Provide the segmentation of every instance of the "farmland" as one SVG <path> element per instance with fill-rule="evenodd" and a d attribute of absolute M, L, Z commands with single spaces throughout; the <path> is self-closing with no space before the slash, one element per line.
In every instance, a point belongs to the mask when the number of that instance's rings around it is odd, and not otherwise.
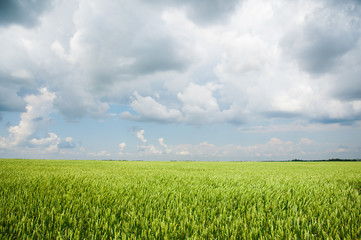
<path fill-rule="evenodd" d="M 361 162 L 139 162 L 109 161 L 32 160 L 0 159 L 0 239 L 32 238 L 37 239 L 172 239 L 339 239 L 361 239 Z"/>

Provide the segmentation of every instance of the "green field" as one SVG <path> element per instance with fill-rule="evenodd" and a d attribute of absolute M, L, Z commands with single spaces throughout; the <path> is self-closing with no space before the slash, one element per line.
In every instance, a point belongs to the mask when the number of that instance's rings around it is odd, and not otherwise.
<path fill-rule="evenodd" d="M 14 160 L 0 159 L 0 239 L 154 239 L 357 239 L 361 239 L 361 162 L 134 162 L 47 160 Z"/>

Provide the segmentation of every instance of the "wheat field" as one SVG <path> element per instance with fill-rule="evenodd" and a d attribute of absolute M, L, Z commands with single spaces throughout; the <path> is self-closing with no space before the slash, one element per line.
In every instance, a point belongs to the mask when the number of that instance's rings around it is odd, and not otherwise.
<path fill-rule="evenodd" d="M 36 160 L 0 159 L 0 239 L 361 239 L 361 162 L 169 162 L 54 160 Z"/>

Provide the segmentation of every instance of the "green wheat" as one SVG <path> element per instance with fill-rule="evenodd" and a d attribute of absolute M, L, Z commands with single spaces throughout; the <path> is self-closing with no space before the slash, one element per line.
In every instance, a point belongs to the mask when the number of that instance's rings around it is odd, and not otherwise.
<path fill-rule="evenodd" d="M 0 164 L 0 239 L 361 239 L 361 162 L 291 162 L 259 163 L 247 162 L 243 163 L 227 162 L 133 162 L 42 160 L 19 160 L 1 159 Z"/>

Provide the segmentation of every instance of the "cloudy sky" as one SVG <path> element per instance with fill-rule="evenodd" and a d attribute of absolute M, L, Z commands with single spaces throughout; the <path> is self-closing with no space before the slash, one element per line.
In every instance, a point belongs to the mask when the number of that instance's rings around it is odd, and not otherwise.
<path fill-rule="evenodd" d="M 201 160 L 268 160 L 348 158 L 361 158 L 361 2 L 354 0 L 289 1 L 283 0 L 201 0 L 197 1 L 161 0 L 150 1 L 142 0 L 51 0 L 2 0 L 0 8 L 0 157 L 88 159 Z"/>

